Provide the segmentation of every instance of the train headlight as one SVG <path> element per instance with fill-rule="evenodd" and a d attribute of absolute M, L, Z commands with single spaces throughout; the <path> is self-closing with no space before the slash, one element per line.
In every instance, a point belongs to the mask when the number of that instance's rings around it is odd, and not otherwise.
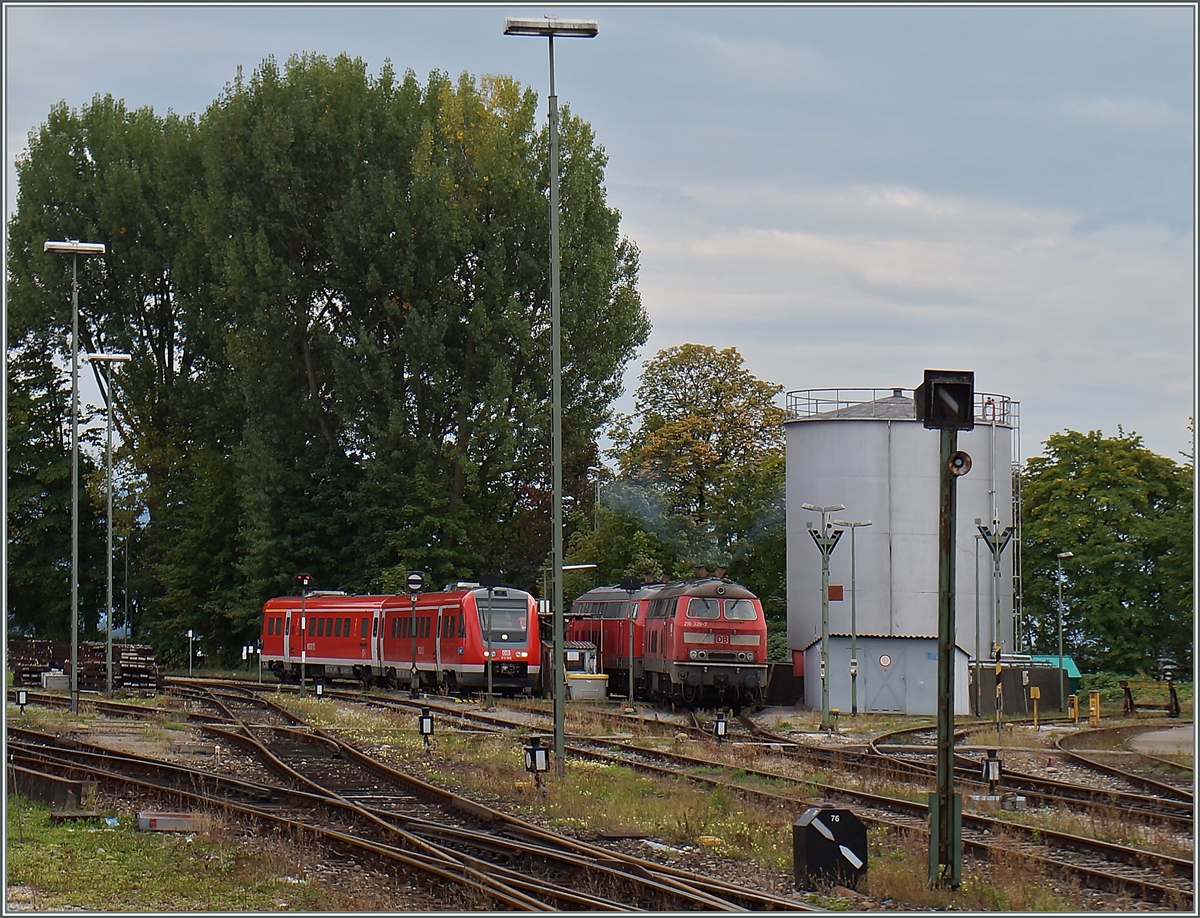
<path fill-rule="evenodd" d="M 527 658 L 528 656 L 528 652 L 526 651 L 518 651 L 516 655 L 520 658 Z"/>
<path fill-rule="evenodd" d="M 690 659 L 694 660 L 697 659 L 697 651 L 693 649 L 690 650 L 688 655 Z"/>
<path fill-rule="evenodd" d="M 749 662 L 753 662 L 755 659 L 755 653 L 752 651 L 747 651 L 746 654 L 746 660 Z"/>

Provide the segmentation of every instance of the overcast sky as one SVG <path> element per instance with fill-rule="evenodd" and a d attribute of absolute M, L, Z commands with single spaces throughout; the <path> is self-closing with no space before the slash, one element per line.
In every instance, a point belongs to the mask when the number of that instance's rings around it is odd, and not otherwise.
<path fill-rule="evenodd" d="M 512 75 L 537 90 L 543 119 L 548 80 L 546 41 L 502 36 L 505 15 L 597 19 L 599 37 L 556 43 L 556 80 L 560 101 L 591 123 L 608 154 L 607 194 L 642 253 L 640 289 L 654 332 L 625 380 L 631 393 L 645 357 L 686 341 L 739 349 L 752 373 L 787 389 L 917 386 L 925 368 L 974 369 L 977 388 L 1019 400 L 1022 458 L 1039 453 L 1046 436 L 1063 429 L 1138 432 L 1149 448 L 1175 459 L 1188 447 L 1195 388 L 1195 10 L 1191 7 L 879 7 L 331 6 L 4 6 L 6 210 L 16 207 L 14 162 L 55 102 L 79 107 L 105 92 L 157 112 L 202 113 L 242 66 L 247 76 L 271 54 L 281 63 L 300 52 L 360 56 L 375 74 L 387 58 L 401 71 Z"/>

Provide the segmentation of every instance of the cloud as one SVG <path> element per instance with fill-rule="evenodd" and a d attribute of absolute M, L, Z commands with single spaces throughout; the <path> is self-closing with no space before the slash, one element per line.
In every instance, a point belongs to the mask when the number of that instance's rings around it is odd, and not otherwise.
<path fill-rule="evenodd" d="M 1182 437 L 1192 398 L 1190 350 L 1178 344 L 1193 337 L 1192 239 L 1147 221 L 1110 224 L 1086 233 L 1077 231 L 1082 215 L 1065 210 L 1013 205 L 1001 200 L 937 194 L 907 185 L 859 185 L 837 189 L 793 189 L 769 211 L 792 212 L 792 228 L 754 225 L 756 190 L 743 191 L 743 211 L 635 235 L 642 247 L 642 296 L 656 328 L 647 351 L 688 341 L 738 347 L 754 374 L 787 387 L 913 385 L 924 366 L 975 367 L 980 386 L 1026 402 L 1029 442 L 1039 443 L 1057 428 L 1139 429 L 1161 453 Z M 692 198 L 727 204 L 732 196 L 691 189 Z M 1145 391 L 1158 392 L 1160 403 L 1145 405 Z"/>
<path fill-rule="evenodd" d="M 1160 99 L 1130 97 L 1124 98 L 1093 97 L 1071 99 L 1058 104 L 1057 109 L 1063 116 L 1094 125 L 1110 128 L 1143 129 L 1170 127 L 1191 127 L 1191 115 Z"/>

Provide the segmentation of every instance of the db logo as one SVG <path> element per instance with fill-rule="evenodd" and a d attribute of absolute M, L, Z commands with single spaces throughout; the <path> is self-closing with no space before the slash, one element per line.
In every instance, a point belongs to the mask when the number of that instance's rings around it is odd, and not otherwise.
<path fill-rule="evenodd" d="M 715 637 L 715 642 L 721 644 L 730 644 L 730 638 L 728 634 L 716 634 Z"/>

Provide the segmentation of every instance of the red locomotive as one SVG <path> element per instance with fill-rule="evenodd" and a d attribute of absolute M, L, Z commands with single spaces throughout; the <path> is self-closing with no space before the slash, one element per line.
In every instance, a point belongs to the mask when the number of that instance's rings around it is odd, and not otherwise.
<path fill-rule="evenodd" d="M 460 583 L 443 591 L 404 595 L 356 595 L 320 591 L 268 600 L 263 609 L 262 661 L 282 682 L 300 682 L 302 672 L 306 678 L 352 679 L 367 684 L 417 686 L 449 692 L 486 689 L 490 621 L 490 645 L 493 691 L 506 695 L 532 691 L 539 684 L 540 640 L 535 601 L 528 592 L 501 586 L 489 590 L 473 583 Z"/>
<path fill-rule="evenodd" d="M 682 582 L 645 584 L 632 591 L 616 586 L 598 587 L 583 594 L 574 602 L 564 630 L 565 640 L 590 641 L 598 647 L 598 669 L 609 675 L 610 688 L 629 691 L 630 627 L 632 621 L 633 690 L 636 697 L 693 704 L 713 701 L 741 705 L 760 704 L 766 687 L 767 632 L 760 600 L 744 587 L 725 578 L 705 577 Z"/>

